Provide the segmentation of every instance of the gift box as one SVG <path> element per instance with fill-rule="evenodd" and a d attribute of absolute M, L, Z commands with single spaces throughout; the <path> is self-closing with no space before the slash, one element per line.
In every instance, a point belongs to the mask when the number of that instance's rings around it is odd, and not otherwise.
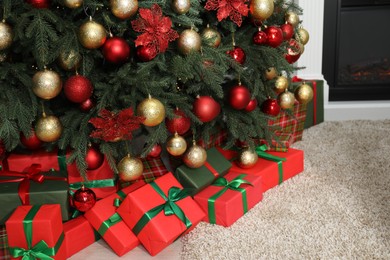
<path fill-rule="evenodd" d="M 186 190 L 192 196 L 211 184 L 216 178 L 223 176 L 228 172 L 231 167 L 231 163 L 225 159 L 223 155 L 214 147 L 207 150 L 207 159 L 206 164 L 198 168 L 190 168 L 186 165 L 182 165 L 177 168 L 174 175 L 181 184 Z"/>
<path fill-rule="evenodd" d="M 263 191 L 264 192 L 280 184 L 286 180 L 300 173 L 304 170 L 304 151 L 292 148 L 291 148 L 286 152 L 266 152 L 266 146 L 259 146 L 255 148 L 259 156 L 257 163 L 252 167 L 248 169 L 240 168 L 234 158 L 236 157 L 237 151 L 218 149 L 226 158 L 232 160 L 232 167 L 230 172 L 243 173 L 250 174 L 262 177 Z"/>
<path fill-rule="evenodd" d="M 0 224 L 3 224 L 8 218 L 15 208 L 21 205 L 29 205 L 58 204 L 61 206 L 62 218 L 64 221 L 69 219 L 70 211 L 68 189 L 68 185 L 65 173 L 53 171 L 47 172 L 41 172 L 39 165 L 31 165 L 22 172 L 0 171 Z"/>
<path fill-rule="evenodd" d="M 92 244 L 100 239 L 100 235 L 92 226 L 84 216 L 81 216 L 66 222 L 63 224 L 64 234 L 65 235 L 64 242 L 66 245 L 66 257 L 68 258 L 85 248 Z"/>
<path fill-rule="evenodd" d="M 64 242 L 64 235 L 62 222 L 60 205 L 56 204 L 49 204 L 45 205 L 33 205 L 19 206 L 16 209 L 6 222 L 6 229 L 8 238 L 8 242 L 11 259 L 66 259 L 66 245 Z"/>
<path fill-rule="evenodd" d="M 129 193 L 145 185 L 145 182 L 139 181 L 101 200 L 97 201 L 95 205 L 83 215 L 97 231 L 117 255 L 121 256 L 128 252 L 137 246 L 139 242 L 137 238 L 131 230 L 123 221 L 121 217 L 116 212 L 119 205 L 126 196 Z"/>
<path fill-rule="evenodd" d="M 153 256 L 157 254 L 165 248 L 180 236 L 194 228 L 206 215 L 196 202 L 188 195 L 180 184 L 175 178 L 171 172 L 167 174 L 144 186 L 128 194 L 118 209 L 117 212 L 138 238 L 147 251 Z"/>
<path fill-rule="evenodd" d="M 219 178 L 212 184 L 194 196 L 194 199 L 207 214 L 204 221 L 214 224 L 221 225 L 227 227 L 231 225 L 235 222 L 249 210 L 262 200 L 262 186 L 261 177 L 257 176 L 232 172 L 230 172 L 223 177 Z"/>
<path fill-rule="evenodd" d="M 262 145 L 266 145 L 267 147 L 267 151 L 271 151 L 284 152 L 288 151 L 289 148 L 293 141 L 294 136 L 290 133 L 285 133 L 281 132 L 283 133 L 276 133 L 274 138 L 269 141 L 264 139 L 260 139 L 259 143 L 255 141 L 256 144 Z"/>

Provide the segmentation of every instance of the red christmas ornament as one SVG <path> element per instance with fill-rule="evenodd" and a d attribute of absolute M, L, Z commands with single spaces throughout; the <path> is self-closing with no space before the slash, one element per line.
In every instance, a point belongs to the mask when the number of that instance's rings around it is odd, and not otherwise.
<path fill-rule="evenodd" d="M 22 133 L 20 133 L 20 140 L 23 145 L 24 146 L 29 149 L 31 150 L 35 150 L 41 147 L 43 143 L 36 135 L 34 130 L 32 129 L 29 137 L 27 137 Z"/>
<path fill-rule="evenodd" d="M 280 26 L 280 27 L 282 31 L 283 35 L 283 39 L 287 41 L 291 39 L 294 34 L 294 28 L 291 24 L 287 23 L 284 24 Z"/>
<path fill-rule="evenodd" d="M 248 4 L 248 0 L 208 0 L 205 5 L 205 9 L 209 11 L 213 10 L 217 10 L 217 17 L 219 22 L 228 17 L 235 23 L 240 27 L 242 23 L 242 16 L 246 17 L 247 16 L 249 11 Z"/>
<path fill-rule="evenodd" d="M 73 205 L 77 210 L 81 212 L 85 212 L 92 208 L 95 205 L 96 201 L 96 196 L 94 192 L 90 189 L 83 186 L 74 193 L 73 198 Z"/>
<path fill-rule="evenodd" d="M 198 117 L 201 122 L 209 122 L 216 118 L 219 114 L 221 110 L 219 103 L 215 101 L 212 97 L 208 96 L 201 96 L 197 98 L 196 99 L 193 104 L 193 113 Z"/>
<path fill-rule="evenodd" d="M 76 75 L 71 77 L 65 82 L 64 87 L 64 92 L 66 97 L 71 101 L 76 103 L 80 103 L 85 101 L 91 97 L 93 90 L 93 86 L 90 80 L 87 78 L 83 76 L 79 75 Z"/>
<path fill-rule="evenodd" d="M 189 117 L 182 111 L 178 109 L 174 111 L 175 117 L 171 119 L 167 118 L 165 119 L 166 126 L 169 132 L 173 133 L 173 134 L 177 132 L 180 136 L 184 134 L 190 129 L 191 125 L 191 121 Z"/>
<path fill-rule="evenodd" d="M 104 159 L 104 155 L 96 148 L 92 146 L 88 148 L 86 155 L 85 160 L 87 164 L 87 169 L 90 170 L 94 170 L 99 168 L 103 163 Z"/>
<path fill-rule="evenodd" d="M 285 58 L 287 61 L 287 62 L 291 64 L 295 62 L 300 58 L 301 54 L 301 49 L 299 44 L 296 40 L 292 39 L 290 39 L 288 43 L 289 45 L 287 48 L 287 54 L 285 54 Z"/>
<path fill-rule="evenodd" d="M 255 32 L 253 36 L 253 40 L 254 44 L 258 45 L 262 45 L 267 43 L 268 38 L 266 33 L 264 31 L 258 30 L 260 31 Z"/>
<path fill-rule="evenodd" d="M 257 99 L 255 98 L 251 100 L 250 100 L 248 104 L 245 108 L 244 110 L 248 112 L 252 112 L 251 111 L 255 110 L 258 104 Z"/>
<path fill-rule="evenodd" d="M 268 98 L 268 99 L 264 101 L 261 107 L 262 112 L 269 115 L 273 116 L 277 116 L 280 112 L 280 108 L 281 109 L 276 99 L 274 99 Z"/>
<path fill-rule="evenodd" d="M 39 9 L 44 8 L 48 8 L 50 5 L 50 0 L 26 0 L 26 2 L 34 7 Z"/>
<path fill-rule="evenodd" d="M 151 60 L 156 57 L 157 53 L 154 48 L 153 48 L 149 46 L 145 46 L 141 45 L 136 48 L 136 55 L 139 60 L 143 62 L 146 62 Z"/>
<path fill-rule="evenodd" d="M 229 104 L 235 109 L 240 110 L 246 108 L 251 99 L 251 95 L 247 87 L 244 86 L 240 84 L 231 88 L 229 92 Z"/>
<path fill-rule="evenodd" d="M 279 27 L 275 26 L 270 26 L 266 28 L 265 31 L 267 35 L 268 40 L 267 44 L 270 46 L 275 48 L 279 46 L 283 41 L 283 33 L 281 29 Z"/>
<path fill-rule="evenodd" d="M 80 110 L 84 112 L 88 112 L 95 106 L 95 102 L 90 98 L 88 98 L 88 99 L 80 103 L 79 106 Z"/>
<path fill-rule="evenodd" d="M 151 150 L 148 155 L 149 158 L 155 158 L 159 157 L 162 151 L 162 149 L 161 145 L 157 144 L 155 144 Z"/>
<path fill-rule="evenodd" d="M 239 47 L 235 46 L 232 50 L 227 51 L 228 56 L 229 55 L 240 64 L 244 64 L 244 63 L 246 59 L 246 55 L 243 49 Z"/>
<path fill-rule="evenodd" d="M 108 39 L 107 39 L 102 48 L 102 52 L 104 57 L 108 62 L 116 64 L 124 63 L 125 62 L 129 59 L 130 55 L 130 47 L 126 41 L 122 38 L 118 37 L 112 37 Z"/>

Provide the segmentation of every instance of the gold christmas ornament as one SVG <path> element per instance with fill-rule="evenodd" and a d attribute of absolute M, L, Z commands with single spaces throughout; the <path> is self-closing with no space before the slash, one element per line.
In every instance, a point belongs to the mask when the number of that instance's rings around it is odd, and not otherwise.
<path fill-rule="evenodd" d="M 79 29 L 78 36 L 80 42 L 85 48 L 90 49 L 96 49 L 102 46 L 105 42 L 107 35 L 105 28 L 100 24 L 94 21 L 93 21 L 91 17 L 90 20 L 82 24 Z"/>
<path fill-rule="evenodd" d="M 193 51 L 200 51 L 201 45 L 201 37 L 195 30 L 191 29 L 185 29 L 180 35 L 178 40 L 177 41 L 178 49 L 180 53 L 186 55 Z"/>
<path fill-rule="evenodd" d="M 253 150 L 249 148 L 244 148 L 239 152 L 238 157 L 237 163 L 240 168 L 246 169 L 250 168 L 254 166 L 258 160 L 258 156 L 256 152 Z"/>
<path fill-rule="evenodd" d="M 252 16 L 255 20 L 258 20 L 263 21 L 270 17 L 273 13 L 274 9 L 274 1 L 272 0 L 251 0 L 250 3 L 250 12 Z"/>
<path fill-rule="evenodd" d="M 174 12 L 178 14 L 184 14 L 188 12 L 191 6 L 191 1 L 189 0 L 172 0 L 171 3 L 171 7 Z"/>
<path fill-rule="evenodd" d="M 138 158 L 131 157 L 129 154 L 121 160 L 117 166 L 120 180 L 125 181 L 125 182 L 130 181 L 136 180 L 142 176 L 144 167 L 142 161 Z"/>
<path fill-rule="evenodd" d="M 155 126 L 161 123 L 165 118 L 165 108 L 163 104 L 158 100 L 149 96 L 148 98 L 143 100 L 137 107 L 137 112 L 138 116 L 141 116 L 145 118 L 145 121 L 142 123 L 147 126 Z"/>
<path fill-rule="evenodd" d="M 53 142 L 58 140 L 62 134 L 63 128 L 62 124 L 58 117 L 52 115 L 48 116 L 47 117 L 44 113 L 43 116 L 36 122 L 35 129 L 35 133 L 39 140 L 43 141 L 44 142 Z"/>
<path fill-rule="evenodd" d="M 274 89 L 277 94 L 284 92 L 288 87 L 289 83 L 287 78 L 284 76 L 280 76 L 276 79 Z"/>
<path fill-rule="evenodd" d="M 83 2 L 83 0 L 63 0 L 63 4 L 67 7 L 73 9 L 75 9 L 82 6 Z"/>
<path fill-rule="evenodd" d="M 166 148 L 169 154 L 170 154 L 173 156 L 179 156 L 185 153 L 185 152 L 187 148 L 187 144 L 185 139 L 176 133 L 171 137 L 169 138 L 166 144 Z"/>
<path fill-rule="evenodd" d="M 298 25 L 299 23 L 299 17 L 295 12 L 289 11 L 287 13 L 286 11 L 285 17 L 285 21 L 292 25 L 294 27 Z"/>
<path fill-rule="evenodd" d="M 293 108 L 295 100 L 294 94 L 286 90 L 286 91 L 280 94 L 279 95 L 277 99 L 279 106 L 283 109 L 289 109 Z"/>
<path fill-rule="evenodd" d="M 120 19 L 127 19 L 131 17 L 137 12 L 138 8 L 138 0 L 110 0 L 110 3 L 111 11 L 113 15 Z"/>
<path fill-rule="evenodd" d="M 58 59 L 58 63 L 62 69 L 67 70 L 65 71 L 70 71 L 78 69 L 80 66 L 82 56 L 76 51 L 73 49 L 69 50 L 71 51 L 62 51 L 59 56 Z"/>
<path fill-rule="evenodd" d="M 220 44 L 222 39 L 221 38 L 221 34 L 215 29 L 209 27 L 209 25 L 206 26 L 208 27 L 204 29 L 201 34 L 202 38 L 203 39 L 205 44 L 211 47 L 217 48 Z"/>
<path fill-rule="evenodd" d="M 313 90 L 310 85 L 304 83 L 296 88 L 294 92 L 294 95 L 296 99 L 299 102 L 303 104 L 306 104 L 312 100 L 313 96 Z"/>
<path fill-rule="evenodd" d="M 203 166 L 207 159 L 207 155 L 206 151 L 203 147 L 196 145 L 196 142 L 194 141 L 192 146 L 188 148 L 184 155 L 183 160 L 184 163 L 190 168 L 198 168 L 202 166 Z"/>
<path fill-rule="evenodd" d="M 13 32 L 11 26 L 4 22 L 6 21 L 1 21 L 3 22 L 0 22 L 0 50 L 4 50 L 10 47 L 12 43 L 13 39 Z"/>
<path fill-rule="evenodd" d="M 296 35 L 297 37 L 298 42 L 303 43 L 301 44 L 306 45 L 309 40 L 309 34 L 307 30 L 303 28 L 299 28 L 297 31 Z"/>
<path fill-rule="evenodd" d="M 278 74 L 278 73 L 275 67 L 271 67 L 267 69 L 265 73 L 265 76 L 267 80 L 271 80 L 275 78 Z"/>
<path fill-rule="evenodd" d="M 43 99 L 47 100 L 51 99 L 55 97 L 61 92 L 62 86 L 62 82 L 60 77 L 59 74 L 53 71 L 45 69 L 46 70 L 40 71 L 39 71 L 33 76 L 32 81 L 32 89 L 34 93 L 34 94 Z"/>

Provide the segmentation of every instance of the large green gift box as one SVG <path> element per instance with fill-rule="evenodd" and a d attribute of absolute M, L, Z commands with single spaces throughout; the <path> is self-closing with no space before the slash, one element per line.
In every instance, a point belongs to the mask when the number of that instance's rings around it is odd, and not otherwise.
<path fill-rule="evenodd" d="M 210 185 L 214 180 L 226 174 L 232 166 L 232 164 L 215 148 L 211 148 L 207 150 L 207 160 L 205 164 L 199 168 L 190 168 L 186 165 L 182 165 L 177 168 L 174 175 L 181 184 L 186 190 L 192 196 L 199 192 L 203 189 Z"/>

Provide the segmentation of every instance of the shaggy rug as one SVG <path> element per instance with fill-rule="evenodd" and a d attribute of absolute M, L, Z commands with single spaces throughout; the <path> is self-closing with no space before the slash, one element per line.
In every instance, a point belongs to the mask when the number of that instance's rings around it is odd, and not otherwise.
<path fill-rule="evenodd" d="M 390 120 L 378 121 L 361 120 L 363 121 L 326 122 L 305 130 L 303 140 L 294 144 L 293 148 L 302 149 L 305 153 L 305 170 L 300 174 L 265 193 L 263 200 L 233 225 L 227 228 L 202 222 L 192 232 L 181 239 L 182 245 L 181 259 L 336 259 L 390 259 Z"/>

